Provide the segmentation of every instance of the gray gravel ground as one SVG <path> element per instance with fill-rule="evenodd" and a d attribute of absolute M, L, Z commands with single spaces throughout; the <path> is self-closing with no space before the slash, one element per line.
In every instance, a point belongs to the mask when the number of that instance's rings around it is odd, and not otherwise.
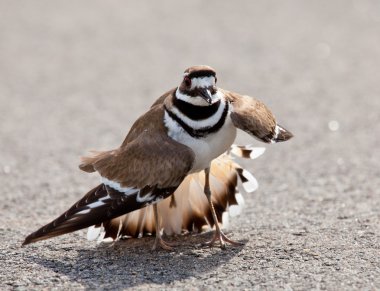
<path fill-rule="evenodd" d="M 290 290 L 380 290 L 380 166 L 380 85 L 380 6 L 379 1 L 177 1 L 31 1 L 10 1 L 0 0 L 0 156 L 1 213 L 0 220 L 0 289 L 141 289 L 152 288 Z M 119 145 L 132 123 L 161 93 L 177 85 L 184 68 L 195 64 L 209 64 L 217 69 L 220 87 L 259 97 L 271 107 L 282 124 L 297 135 L 291 142 L 268 147 L 265 155 L 256 161 L 244 163 L 255 174 L 260 183 L 260 191 L 246 197 L 247 204 L 243 215 L 233 220 L 229 230 L 232 237 L 245 242 L 245 246 L 223 250 L 198 247 L 210 234 L 174 238 L 182 245 L 174 252 L 151 252 L 152 238 L 123 242 L 110 246 L 100 246 L 86 240 L 83 231 L 21 248 L 20 244 L 27 234 L 58 215 L 98 182 L 98 178 L 77 170 L 78 157 L 90 149 L 109 149 Z M 239 138 L 240 142 L 251 143 L 252 139 L 243 133 Z M 340 129 L 333 131 L 335 123 L 330 121 L 337 121 Z"/>

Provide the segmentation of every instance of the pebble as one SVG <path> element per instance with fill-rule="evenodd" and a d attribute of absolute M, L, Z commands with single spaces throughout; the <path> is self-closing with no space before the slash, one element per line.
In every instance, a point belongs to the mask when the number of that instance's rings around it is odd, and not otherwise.
<path fill-rule="evenodd" d="M 339 122 L 335 120 L 331 120 L 328 124 L 328 127 L 330 131 L 338 131 L 340 127 L 340 126 Z"/>

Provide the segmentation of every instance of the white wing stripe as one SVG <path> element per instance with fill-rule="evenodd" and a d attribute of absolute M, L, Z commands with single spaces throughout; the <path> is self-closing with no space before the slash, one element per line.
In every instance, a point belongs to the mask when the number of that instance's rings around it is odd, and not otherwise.
<path fill-rule="evenodd" d="M 112 181 L 106 178 L 102 177 L 101 179 L 103 184 L 112 188 L 120 192 L 125 194 L 126 196 L 134 194 L 138 191 L 139 191 L 139 189 L 132 187 L 121 187 L 120 183 Z"/>

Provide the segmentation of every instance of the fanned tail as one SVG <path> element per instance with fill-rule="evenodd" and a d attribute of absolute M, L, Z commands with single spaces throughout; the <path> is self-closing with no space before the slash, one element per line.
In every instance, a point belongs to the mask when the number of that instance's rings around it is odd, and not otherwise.
<path fill-rule="evenodd" d="M 212 193 L 212 199 L 219 223 L 228 224 L 228 216 L 235 216 L 240 214 L 244 203 L 244 199 L 238 188 L 239 179 L 246 193 L 254 192 L 258 188 L 258 183 L 252 174 L 234 161 L 229 153 L 231 153 L 238 157 L 243 158 L 255 159 L 264 153 L 265 148 L 258 148 L 249 146 L 239 146 L 233 145 L 228 153 L 224 154 L 213 161 L 210 170 L 210 185 Z M 157 204 L 159 213 L 160 224 L 161 228 L 166 235 L 171 235 L 180 234 L 184 232 L 199 232 L 214 225 L 208 202 L 203 190 L 204 190 L 204 171 L 187 176 L 171 197 L 161 201 Z M 155 232 L 155 224 L 152 205 L 104 222 L 101 226 L 89 228 L 89 236 L 93 239 L 97 239 L 101 241 L 104 238 L 110 238 L 114 240 L 124 236 L 131 237 L 137 237 L 154 234 Z M 101 229 L 105 231 L 98 231 Z"/>

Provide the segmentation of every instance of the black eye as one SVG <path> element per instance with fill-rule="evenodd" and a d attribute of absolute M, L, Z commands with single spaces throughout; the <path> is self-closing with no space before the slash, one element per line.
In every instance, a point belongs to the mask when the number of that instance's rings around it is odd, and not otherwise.
<path fill-rule="evenodd" d="M 217 77 L 215 75 L 215 85 L 217 82 Z"/>
<path fill-rule="evenodd" d="M 191 87 L 191 79 L 190 78 L 186 76 L 185 78 L 184 76 L 184 82 L 187 87 Z"/>

